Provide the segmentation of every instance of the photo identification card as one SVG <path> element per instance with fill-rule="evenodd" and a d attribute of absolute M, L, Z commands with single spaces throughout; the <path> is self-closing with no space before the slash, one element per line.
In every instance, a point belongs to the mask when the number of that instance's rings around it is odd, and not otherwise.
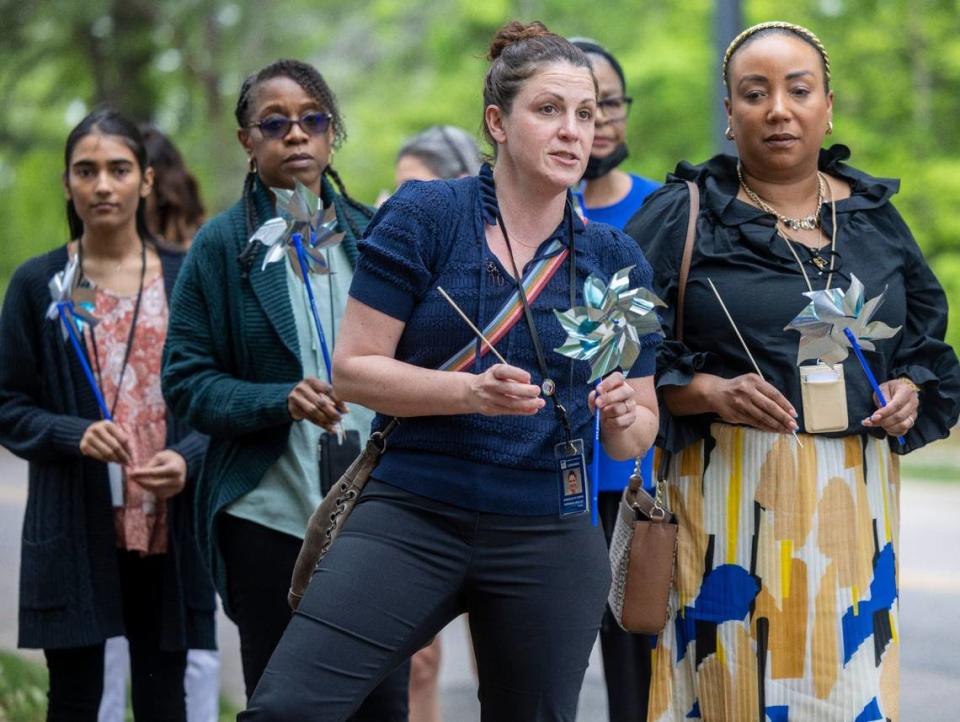
<path fill-rule="evenodd" d="M 561 517 L 566 517 L 586 513 L 589 509 L 589 485 L 583 451 L 583 442 L 581 438 L 567 442 L 563 442 L 555 446 L 555 454 L 557 461 L 557 475 L 559 506 L 559 513 Z"/>

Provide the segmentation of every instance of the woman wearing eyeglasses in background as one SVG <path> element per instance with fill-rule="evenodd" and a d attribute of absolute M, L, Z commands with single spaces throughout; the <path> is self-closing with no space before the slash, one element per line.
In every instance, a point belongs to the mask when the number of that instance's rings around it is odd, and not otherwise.
<path fill-rule="evenodd" d="M 205 225 L 196 236 L 175 293 L 164 361 L 164 393 L 176 413 L 210 436 L 210 447 L 197 485 L 199 537 L 226 610 L 239 627 L 246 693 L 251 695 L 291 616 L 286 596 L 308 518 L 321 499 L 318 444 L 338 424 L 367 438 L 372 415 L 360 406 L 346 407 L 329 384 L 303 283 L 290 257 L 261 268 L 266 248 L 247 243 L 257 227 L 277 214 L 271 187 L 292 188 L 296 179 L 320 196 L 325 207 L 333 206 L 344 240 L 327 254 L 332 274 L 310 276 L 325 337 L 335 338 L 357 257 L 356 242 L 373 213 L 349 197 L 329 159 L 345 137 L 345 129 L 334 94 L 316 68 L 296 60 L 280 60 L 244 80 L 236 108 L 238 137 L 251 166 L 240 201 Z M 376 689 L 353 719 L 406 720 L 407 667 L 402 667 Z"/>
<path fill-rule="evenodd" d="M 575 194 L 587 219 L 606 223 L 621 230 L 640 207 L 647 196 L 660 187 L 660 183 L 618 169 L 629 154 L 625 140 L 627 119 L 634 98 L 626 96 L 625 77 L 621 65 L 610 52 L 594 41 L 583 38 L 576 38 L 570 41 L 585 53 L 591 62 L 599 87 L 598 109 L 595 134 L 590 157 L 580 185 Z"/>
<path fill-rule="evenodd" d="M 626 95 L 625 78 L 621 65 L 611 53 L 593 40 L 576 38 L 570 41 L 586 54 L 592 65 L 599 89 L 595 133 L 590 157 L 580 185 L 575 194 L 583 214 L 589 221 L 606 223 L 620 229 L 637 212 L 648 195 L 660 187 L 659 183 L 618 169 L 629 153 L 625 142 L 627 119 L 633 99 Z M 621 629 L 608 608 L 605 613 L 600 633 L 604 672 L 609 702 L 609 718 L 611 722 L 641 722 L 645 719 L 650 675 L 651 639 L 648 635 L 632 634 Z M 616 462 L 601 450 L 598 510 L 609 543 L 616 520 L 621 495 L 634 468 L 634 461 Z M 641 467 L 646 486 L 652 485 L 652 449 L 643 459 Z"/>
<path fill-rule="evenodd" d="M 948 435 L 960 412 L 960 370 L 955 353 L 944 341 L 948 300 L 891 200 L 900 183 L 868 175 L 844 163 L 851 153 L 844 146 L 820 147 L 833 130 L 829 56 L 815 34 L 799 26 L 775 21 L 752 27 L 733 40 L 723 60 L 729 138 L 736 143 L 738 158 L 721 154 L 696 167 L 682 162 L 663 189 L 654 194 L 627 228 L 647 252 L 653 266 L 656 292 L 670 305 L 662 317 L 667 339 L 658 351 L 657 381 L 665 408 L 660 443 L 673 454 L 669 475 L 670 501 L 679 519 L 679 548 L 669 621 L 657 640 L 648 717 L 653 722 L 783 720 L 834 722 L 899 719 L 899 456 Z M 864 351 L 889 405 L 881 408 L 853 353 L 844 360 L 841 376 L 827 366 L 811 366 L 818 389 L 804 389 L 797 366 L 799 334 L 784 329 L 811 301 L 802 294 L 827 288 L 849 293 L 854 274 L 865 286 L 864 301 L 886 294 L 873 319 L 900 330 Z M 699 189 L 700 209 L 685 301 L 683 341 L 675 340 L 678 276 L 690 212 L 687 179 Z M 763 374 L 759 375 L 738 340 L 708 282 L 714 282 Z M 845 405 L 837 384 L 845 378 Z"/>

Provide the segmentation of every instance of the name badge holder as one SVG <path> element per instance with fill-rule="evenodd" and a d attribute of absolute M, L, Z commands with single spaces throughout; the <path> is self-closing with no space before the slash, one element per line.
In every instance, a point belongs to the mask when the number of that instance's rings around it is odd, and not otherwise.
<path fill-rule="evenodd" d="M 124 476 L 122 466 L 114 462 L 108 462 L 107 468 L 112 507 L 116 508 L 120 508 L 124 507 Z"/>
<path fill-rule="evenodd" d="M 848 427 L 848 417 L 844 373 L 842 364 L 830 365 L 819 363 L 815 365 L 800 366 L 801 397 L 805 430 L 811 433 L 842 431 Z"/>
<path fill-rule="evenodd" d="M 138 291 L 134 305 L 114 397 L 107 420 L 113 420 L 122 390 L 125 375 L 130 359 L 144 293 L 147 262 L 146 253 L 146 245 L 141 243 L 141 266 Z M 107 471 L 112 507 L 122 509 L 125 505 L 125 476 L 123 466 L 110 461 L 107 465 Z M 96 375 L 100 389 L 104 388 L 103 375 L 100 363 L 100 355 L 94 325 L 88 326 Z M 90 306 L 91 312 L 95 307 L 96 291 L 87 284 L 78 284 L 75 294 L 75 299 Z M 143 503 L 143 511 L 148 514 L 155 514 L 155 496 L 147 493 Z"/>
<path fill-rule="evenodd" d="M 584 514 L 590 510 L 589 501 L 589 479 L 586 468 L 582 438 L 559 443 L 555 447 L 555 455 L 557 463 L 559 511 L 560 518 Z"/>
<path fill-rule="evenodd" d="M 818 364 L 799 367 L 804 429 L 809 433 L 819 433 L 840 431 L 848 428 L 848 418 L 845 381 L 842 363 L 831 365 L 818 360 Z M 825 291 L 830 289 L 835 268 L 837 233 L 836 203 L 830 190 L 832 220 L 829 267 L 819 255 L 814 257 L 814 263 L 820 275 L 828 271 Z M 798 266 L 808 290 L 812 293 L 814 289 L 806 270 L 793 245 L 799 242 L 788 235 L 778 220 L 777 229 Z"/>

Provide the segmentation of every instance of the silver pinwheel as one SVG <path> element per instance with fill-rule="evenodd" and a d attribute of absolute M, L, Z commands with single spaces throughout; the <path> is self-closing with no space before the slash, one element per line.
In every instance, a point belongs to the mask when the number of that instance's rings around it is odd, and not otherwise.
<path fill-rule="evenodd" d="M 655 308 L 667 305 L 653 293 L 644 287 L 630 288 L 629 276 L 633 265 L 615 272 L 609 283 L 604 283 L 598 276 L 590 275 L 584 285 L 584 306 L 578 306 L 562 312 L 554 311 L 567 335 L 566 343 L 555 349 L 558 353 L 579 360 L 588 360 L 591 365 L 591 383 L 618 368 L 629 369 L 639 356 L 641 346 L 640 337 L 654 333 L 664 335 Z"/>
<path fill-rule="evenodd" d="M 113 420 L 86 356 L 77 333 L 76 321 L 79 317 L 92 326 L 97 320 L 82 308 L 78 308 L 74 303 L 72 294 L 79 266 L 79 258 L 75 256 L 67 261 L 64 269 L 54 274 L 48 284 L 52 300 L 45 315 L 50 320 L 59 320 L 64 340 L 69 339 L 91 390 L 105 419 Z"/>
<path fill-rule="evenodd" d="M 64 325 L 60 328 L 65 340 L 68 336 L 68 330 L 65 324 L 73 322 L 79 318 L 91 325 L 97 324 L 97 319 L 82 307 L 78 307 L 74 304 L 72 293 L 79 267 L 78 256 L 69 259 L 63 270 L 56 273 L 52 276 L 48 284 L 51 300 L 46 312 L 46 318 L 50 320 L 62 319 Z"/>
<path fill-rule="evenodd" d="M 799 331 L 800 336 L 797 365 L 807 360 L 819 360 L 825 363 L 837 363 L 845 360 L 852 345 L 846 330 L 856 339 L 861 349 L 876 350 L 873 341 L 891 338 L 899 332 L 900 326 L 893 328 L 882 322 L 870 321 L 883 302 L 885 291 L 865 302 L 863 285 L 855 275 L 851 274 L 851 283 L 846 292 L 837 288 L 803 293 L 811 302 L 783 329 Z"/>
<path fill-rule="evenodd" d="M 329 267 L 321 250 L 342 241 L 343 233 L 338 231 L 338 226 L 333 205 L 324 210 L 319 197 L 298 180 L 293 189 L 271 188 L 276 198 L 276 205 L 279 215 L 266 221 L 251 236 L 250 243 L 259 242 L 268 247 L 260 270 L 281 259 L 288 249 L 295 246 L 294 235 L 299 234 L 310 271 L 323 274 L 329 273 Z"/>

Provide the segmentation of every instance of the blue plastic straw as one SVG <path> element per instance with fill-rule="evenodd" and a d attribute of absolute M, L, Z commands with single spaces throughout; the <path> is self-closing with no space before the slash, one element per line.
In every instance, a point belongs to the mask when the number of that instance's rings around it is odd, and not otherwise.
<path fill-rule="evenodd" d="M 600 484 L 600 450 L 601 446 L 600 437 L 600 408 L 595 406 L 593 455 L 591 463 L 591 470 L 590 474 L 591 482 L 591 519 L 594 527 L 598 526 L 599 522 L 598 505 L 598 495 Z M 600 381 L 596 382 L 597 393 L 595 401 L 599 401 L 600 397 L 599 387 Z"/>
<path fill-rule="evenodd" d="M 304 248 L 302 236 L 295 232 L 291 237 L 295 249 L 299 265 L 308 296 L 310 307 L 317 331 L 329 383 L 332 383 L 332 366 L 328 348 L 317 308 L 312 286 L 310 282 L 308 262 Z"/>
<path fill-rule="evenodd" d="M 849 328 L 844 328 L 844 332 L 848 339 L 855 354 L 858 359 L 865 374 L 879 402 L 881 407 L 887 407 L 887 402 L 873 373 L 866 360 L 856 337 Z M 900 446 L 906 445 L 904 436 L 897 436 L 897 440 Z"/>
<path fill-rule="evenodd" d="M 88 382 L 104 417 L 107 421 L 112 421 L 112 417 L 100 390 L 81 346 L 70 317 L 72 313 L 72 302 L 57 302 L 57 308 L 61 321 L 65 327 Z"/>

